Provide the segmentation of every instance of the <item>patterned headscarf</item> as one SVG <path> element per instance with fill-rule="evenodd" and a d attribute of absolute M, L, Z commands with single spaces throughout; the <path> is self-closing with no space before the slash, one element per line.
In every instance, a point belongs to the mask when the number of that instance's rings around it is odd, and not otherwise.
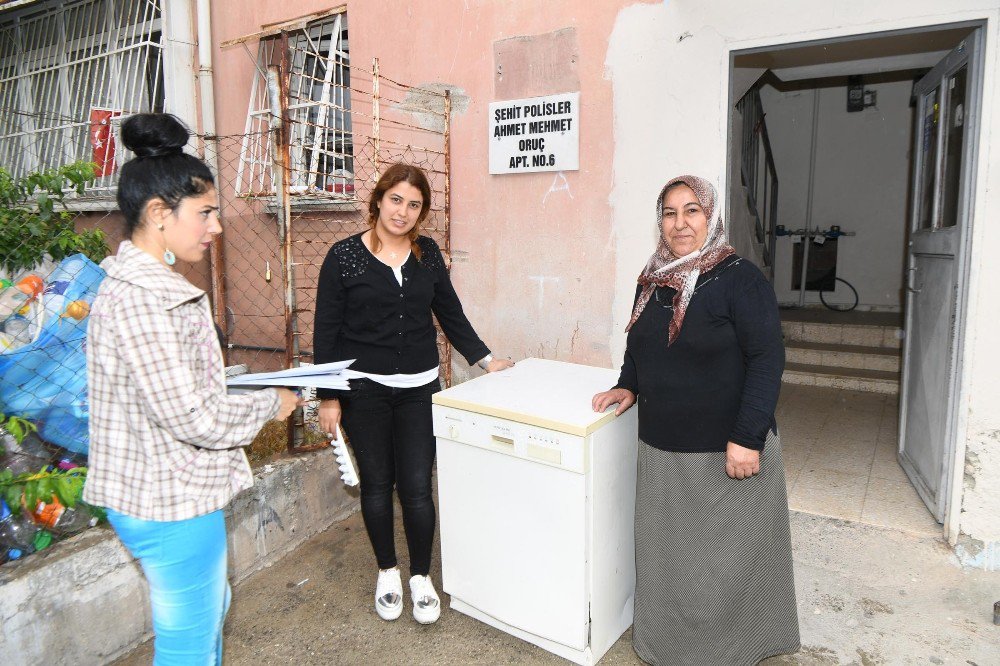
<path fill-rule="evenodd" d="M 638 279 L 642 288 L 625 331 L 632 327 L 648 303 L 656 288 L 665 286 L 673 288 L 676 292 L 673 298 L 673 315 L 669 325 L 667 344 L 672 344 L 678 337 L 686 312 L 687 307 L 694 293 L 696 284 L 701 273 L 706 272 L 736 251 L 727 242 L 726 232 L 719 209 L 716 188 L 708 181 L 697 176 L 685 175 L 670 180 L 662 189 L 657 198 L 657 227 L 660 233 L 658 245 Z M 706 239 L 702 248 L 682 257 L 677 257 L 670 249 L 663 235 L 663 197 L 667 190 L 676 183 L 683 183 L 693 190 L 708 219 L 708 226 Z"/>

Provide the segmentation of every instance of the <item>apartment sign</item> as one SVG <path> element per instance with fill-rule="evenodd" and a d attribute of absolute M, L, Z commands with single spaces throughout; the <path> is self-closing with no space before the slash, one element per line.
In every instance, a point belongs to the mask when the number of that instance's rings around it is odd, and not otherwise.
<path fill-rule="evenodd" d="M 579 92 L 574 92 L 526 99 L 495 102 L 490 104 L 489 141 L 489 174 L 529 173 L 551 171 L 579 170 Z"/>

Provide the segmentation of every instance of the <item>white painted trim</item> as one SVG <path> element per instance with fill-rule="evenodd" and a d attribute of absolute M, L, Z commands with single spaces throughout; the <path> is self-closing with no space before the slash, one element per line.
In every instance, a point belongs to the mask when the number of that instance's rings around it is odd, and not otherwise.
<path fill-rule="evenodd" d="M 982 264 L 980 257 L 987 225 L 986 194 L 989 188 L 989 172 L 992 142 L 1000 137 L 995 130 L 998 121 L 992 103 L 994 96 L 987 93 L 999 86 L 997 64 L 1000 33 L 1000 9 L 982 12 L 984 21 L 982 45 L 982 98 L 980 102 L 978 153 L 976 157 L 976 178 L 972 188 L 973 196 L 972 207 L 969 212 L 970 226 L 966 242 L 964 267 L 966 288 L 961 296 L 965 300 L 963 320 L 960 324 L 957 358 L 962 367 L 956 368 L 959 378 L 955 400 L 955 417 L 953 427 L 953 436 L 955 440 L 955 463 L 952 470 L 951 495 L 948 499 L 944 515 L 945 535 L 951 545 L 956 545 L 960 534 L 966 451 L 968 443 L 973 373 L 964 371 L 966 367 L 974 367 L 975 335 L 968 329 L 968 323 L 978 321 L 978 303 L 986 294 L 987 285 L 981 285 L 981 272 L 976 266 Z"/>

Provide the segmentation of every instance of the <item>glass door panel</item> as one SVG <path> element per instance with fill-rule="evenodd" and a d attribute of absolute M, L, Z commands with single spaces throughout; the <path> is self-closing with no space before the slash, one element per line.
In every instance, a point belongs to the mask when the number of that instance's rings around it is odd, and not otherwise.
<path fill-rule="evenodd" d="M 924 95 L 921 103 L 922 117 L 920 128 L 921 136 L 920 182 L 921 197 L 920 197 L 917 229 L 929 229 L 933 227 L 934 215 L 935 176 L 937 169 L 937 158 L 938 128 L 940 115 L 939 96 L 939 88 L 936 88 Z"/>
<path fill-rule="evenodd" d="M 942 179 L 943 185 L 940 227 L 955 227 L 959 219 L 960 193 L 960 182 L 966 119 L 966 97 L 968 66 L 967 64 L 948 78 L 947 88 L 948 108 L 943 171 Z"/>

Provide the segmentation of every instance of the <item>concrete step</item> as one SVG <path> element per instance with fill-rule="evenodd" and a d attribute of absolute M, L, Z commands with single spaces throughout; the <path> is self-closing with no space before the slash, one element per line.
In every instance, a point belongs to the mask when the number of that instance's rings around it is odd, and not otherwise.
<path fill-rule="evenodd" d="M 884 347 L 793 341 L 786 341 L 786 362 L 839 368 L 878 370 L 898 373 L 900 369 L 900 349 Z"/>
<path fill-rule="evenodd" d="M 786 343 L 801 342 L 887 348 L 897 350 L 901 348 L 902 338 L 902 330 L 896 326 L 790 321 L 785 320 L 781 324 Z"/>
<path fill-rule="evenodd" d="M 899 373 L 879 370 L 844 368 L 836 368 L 820 365 L 790 362 L 785 365 L 782 381 L 791 384 L 827 387 L 849 390 L 888 394 L 899 394 Z"/>

